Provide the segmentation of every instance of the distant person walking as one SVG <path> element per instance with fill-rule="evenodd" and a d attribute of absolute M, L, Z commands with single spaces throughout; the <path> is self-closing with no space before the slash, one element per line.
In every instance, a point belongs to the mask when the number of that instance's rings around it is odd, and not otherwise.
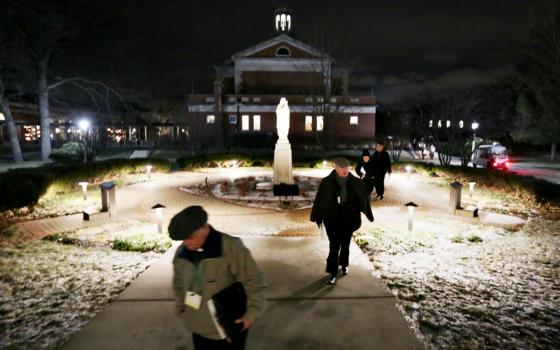
<path fill-rule="evenodd" d="M 375 197 L 381 201 L 384 197 L 384 185 L 385 175 L 388 174 L 390 175 L 392 171 L 390 157 L 389 153 L 384 150 L 384 142 L 378 142 L 375 147 L 376 150 L 372 156 L 372 160 L 374 165 L 375 171 L 375 186 L 377 197 Z"/>
<path fill-rule="evenodd" d="M 320 227 L 324 224 L 329 241 L 329 253 L 326 263 L 326 271 L 329 275 L 327 284 L 332 285 L 336 284 L 340 265 L 342 275 L 348 274 L 349 256 L 349 248 L 353 232 L 361 226 L 361 213 L 364 213 L 370 222 L 374 220 L 366 190 L 362 181 L 349 172 L 350 162 L 345 158 L 335 158 L 335 168 L 328 176 L 322 179 L 314 201 L 310 219 Z"/>
<path fill-rule="evenodd" d="M 355 169 L 357 175 L 361 178 L 364 183 L 366 190 L 367 194 L 370 196 L 373 191 L 375 183 L 375 178 L 374 180 L 375 172 L 375 168 L 368 149 L 363 149 L 362 154 L 362 158 L 358 163 Z"/>
<path fill-rule="evenodd" d="M 186 327 L 193 332 L 194 348 L 198 350 L 229 349 L 243 349 L 249 329 L 263 312 L 265 304 L 265 284 L 262 274 L 251 255 L 240 239 L 215 230 L 207 221 L 208 215 L 201 206 L 190 206 L 175 215 L 170 222 L 168 230 L 171 239 L 183 241 L 177 249 L 173 261 L 173 276 L 172 285 L 176 301 L 176 312 L 184 322 Z M 231 323 L 235 329 L 226 339 L 221 335 L 209 309 L 208 301 L 220 292 L 232 287 L 237 281 L 242 284 L 246 298 L 246 305 L 233 305 L 237 309 L 246 310 Z"/>

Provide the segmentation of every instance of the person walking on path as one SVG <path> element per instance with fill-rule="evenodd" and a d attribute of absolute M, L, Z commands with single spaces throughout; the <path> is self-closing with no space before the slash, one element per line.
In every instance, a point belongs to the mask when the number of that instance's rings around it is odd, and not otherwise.
<path fill-rule="evenodd" d="M 353 232 L 361 226 L 361 213 L 364 213 L 371 223 L 374 219 L 366 190 L 362 181 L 350 173 L 348 169 L 351 163 L 345 158 L 335 158 L 335 168 L 329 175 L 322 179 L 316 195 L 311 213 L 310 220 L 314 222 L 320 227 L 324 224 L 329 241 L 329 252 L 326 263 L 326 271 L 329 275 L 327 284 L 335 285 L 340 265 L 343 276 L 348 273 L 349 257 L 349 248 Z"/>
<path fill-rule="evenodd" d="M 368 196 L 370 196 L 373 191 L 375 183 L 374 174 L 375 176 L 375 170 L 373 162 L 371 160 L 371 156 L 368 149 L 363 149 L 362 154 L 362 159 L 358 163 L 355 169 L 357 175 L 361 178 L 364 183 Z"/>
<path fill-rule="evenodd" d="M 190 206 L 173 216 L 167 229 L 172 240 L 181 240 L 182 244 L 177 248 L 173 261 L 173 273 L 172 286 L 176 301 L 176 313 L 184 322 L 186 326 L 193 334 L 194 347 L 198 350 L 229 349 L 244 349 L 245 342 L 249 329 L 263 312 L 265 305 L 265 284 L 263 276 L 251 254 L 240 239 L 215 230 L 207 221 L 208 215 L 201 206 Z M 246 296 L 246 305 L 240 305 L 246 310 L 245 314 L 235 321 L 240 330 L 235 335 L 223 340 L 208 308 L 207 300 L 239 281 L 243 286 Z"/>
<path fill-rule="evenodd" d="M 378 142 L 375 147 L 376 151 L 374 153 L 372 157 L 373 165 L 375 169 L 375 188 L 377 196 L 376 198 L 380 200 L 384 199 L 384 185 L 385 175 L 388 174 L 390 175 L 392 171 L 390 157 L 389 153 L 384 150 L 384 142 Z"/>

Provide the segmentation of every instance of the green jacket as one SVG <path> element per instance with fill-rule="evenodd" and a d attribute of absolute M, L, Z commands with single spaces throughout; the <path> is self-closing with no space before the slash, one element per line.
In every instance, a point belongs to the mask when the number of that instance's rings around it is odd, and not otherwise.
<path fill-rule="evenodd" d="M 240 239 L 217 231 L 211 227 L 210 233 L 203 247 L 204 251 L 199 263 L 200 279 L 200 288 L 194 288 L 195 265 L 193 261 L 193 252 L 188 251 L 182 244 L 177 248 L 173 262 L 173 276 L 172 287 L 174 291 L 176 302 L 176 312 L 183 320 L 187 328 L 198 335 L 211 339 L 219 339 L 219 335 L 211 319 L 206 301 L 218 292 L 236 282 L 242 282 L 247 295 L 247 310 L 243 318 L 255 321 L 263 313 L 265 306 L 265 290 L 266 286 L 263 276 L 250 252 L 244 245 Z M 187 290 L 192 290 L 202 295 L 202 306 L 197 310 L 183 304 Z"/>

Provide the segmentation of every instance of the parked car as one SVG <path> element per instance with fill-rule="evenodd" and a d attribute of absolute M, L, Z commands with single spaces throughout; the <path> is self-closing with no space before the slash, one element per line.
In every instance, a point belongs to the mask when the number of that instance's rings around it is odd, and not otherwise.
<path fill-rule="evenodd" d="M 474 154 L 473 152 L 472 161 L 473 167 L 476 168 L 477 166 L 484 167 L 491 169 L 496 169 L 507 170 L 511 165 L 508 155 L 506 147 L 498 143 L 495 143 L 491 145 L 481 145 L 476 148 Z"/>

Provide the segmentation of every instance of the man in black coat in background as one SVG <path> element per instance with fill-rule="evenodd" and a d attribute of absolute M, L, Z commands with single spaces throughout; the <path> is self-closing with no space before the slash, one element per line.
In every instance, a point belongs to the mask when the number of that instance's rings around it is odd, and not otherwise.
<path fill-rule="evenodd" d="M 375 186 L 377 197 L 375 197 L 381 201 L 384 197 L 384 180 L 387 173 L 390 175 L 392 171 L 390 157 L 389 153 L 384 150 L 384 142 L 378 142 L 375 147 L 376 149 L 372 157 L 372 160 L 375 171 Z"/>
<path fill-rule="evenodd" d="M 348 273 L 349 257 L 349 248 L 353 232 L 361 226 L 361 211 L 365 214 L 370 222 L 374 221 L 369 199 L 362 181 L 348 172 L 350 162 L 345 158 L 335 158 L 335 168 L 329 175 L 322 180 L 315 198 L 310 219 L 318 225 L 324 224 L 329 240 L 329 253 L 326 266 L 326 272 L 330 275 L 326 283 L 331 285 L 335 284 L 340 265 L 343 276 Z"/>
<path fill-rule="evenodd" d="M 375 183 L 375 170 L 374 165 L 372 160 L 371 162 L 371 156 L 368 149 L 363 149 L 362 154 L 362 159 L 358 163 L 355 169 L 357 175 L 361 178 L 364 183 L 368 196 L 370 196 L 373 190 Z"/>

